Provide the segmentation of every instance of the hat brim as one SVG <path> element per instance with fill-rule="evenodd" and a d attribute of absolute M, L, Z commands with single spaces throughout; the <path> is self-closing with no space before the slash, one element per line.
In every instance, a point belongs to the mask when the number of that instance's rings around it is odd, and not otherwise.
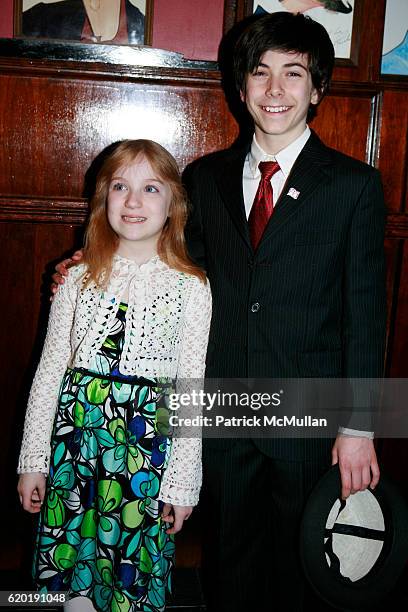
<path fill-rule="evenodd" d="M 376 604 L 392 590 L 408 560 L 408 506 L 396 487 L 383 474 L 377 487 L 372 493 L 380 504 L 386 526 L 384 545 L 379 558 L 366 576 L 354 582 L 343 579 L 331 570 L 326 560 L 324 545 L 326 523 L 330 510 L 340 495 L 341 483 L 338 465 L 331 468 L 319 481 L 310 496 L 306 505 L 301 524 L 300 537 L 300 554 L 305 574 L 313 587 L 326 602 L 336 608 L 346 608 L 350 610 L 356 610 Z"/>

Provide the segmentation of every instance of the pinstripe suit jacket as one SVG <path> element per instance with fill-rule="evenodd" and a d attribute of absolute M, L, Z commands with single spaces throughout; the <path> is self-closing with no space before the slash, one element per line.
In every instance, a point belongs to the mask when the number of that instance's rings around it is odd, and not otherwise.
<path fill-rule="evenodd" d="M 295 163 L 256 252 L 252 250 L 245 212 L 242 187 L 243 164 L 249 147 L 218 152 L 195 162 L 186 172 L 186 184 L 192 204 L 192 214 L 187 230 L 187 238 L 191 254 L 207 271 L 213 294 L 213 314 L 207 358 L 207 377 L 381 377 L 383 368 L 385 330 L 384 231 L 385 209 L 379 173 L 374 168 L 326 147 L 313 132 Z M 309 443 L 307 453 L 301 441 L 269 441 L 260 443 L 266 454 L 295 459 L 303 459 L 315 455 L 313 442 Z M 287 193 L 292 187 L 300 193 L 296 200 Z M 316 453 L 323 450 L 322 444 L 316 442 Z"/>

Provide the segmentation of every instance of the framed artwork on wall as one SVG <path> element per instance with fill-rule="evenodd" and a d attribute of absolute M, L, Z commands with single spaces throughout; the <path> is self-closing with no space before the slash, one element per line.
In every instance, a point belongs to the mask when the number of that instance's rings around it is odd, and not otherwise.
<path fill-rule="evenodd" d="M 359 38 L 358 34 L 362 18 L 361 4 L 362 0 L 235 0 L 225 0 L 225 11 L 224 28 L 226 32 L 238 21 L 253 14 L 265 14 L 279 11 L 300 12 L 311 17 L 322 24 L 327 30 L 335 47 L 336 65 L 357 65 Z"/>
<path fill-rule="evenodd" d="M 83 43 L 96 43 L 126 45 L 151 45 L 151 37 L 153 6 L 153 0 L 14 0 L 14 36 L 32 39 L 67 41 L 75 41 Z"/>
<path fill-rule="evenodd" d="M 408 4 L 407 0 L 387 0 L 385 17 L 381 67 L 381 75 L 399 77 L 408 77 Z"/>

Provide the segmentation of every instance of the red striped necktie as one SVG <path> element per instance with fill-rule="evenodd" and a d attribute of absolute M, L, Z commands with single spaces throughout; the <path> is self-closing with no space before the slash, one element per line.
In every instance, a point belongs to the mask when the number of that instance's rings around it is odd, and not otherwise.
<path fill-rule="evenodd" d="M 250 213 L 248 220 L 252 247 L 256 250 L 260 241 L 266 226 L 273 211 L 273 192 L 271 182 L 272 176 L 280 169 L 279 164 L 275 161 L 259 162 L 259 167 L 261 174 L 261 178 Z"/>

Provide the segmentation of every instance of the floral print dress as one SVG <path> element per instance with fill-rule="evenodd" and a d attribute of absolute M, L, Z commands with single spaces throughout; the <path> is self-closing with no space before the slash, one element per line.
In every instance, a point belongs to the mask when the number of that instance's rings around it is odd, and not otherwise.
<path fill-rule="evenodd" d="M 174 540 L 166 532 L 167 525 L 161 519 L 161 503 L 158 499 L 161 479 L 169 454 L 170 442 L 164 434 L 166 429 L 165 382 L 121 375 L 118 366 L 124 339 L 126 304 L 121 303 L 113 327 L 88 370 L 77 368 L 67 370 L 62 382 L 51 444 L 51 465 L 39 525 L 33 573 L 39 591 L 68 591 L 68 597 L 84 596 L 91 600 L 96 610 L 122 612 L 139 610 L 149 612 L 164 611 L 166 592 L 170 587 L 170 574 L 174 558 Z"/>

